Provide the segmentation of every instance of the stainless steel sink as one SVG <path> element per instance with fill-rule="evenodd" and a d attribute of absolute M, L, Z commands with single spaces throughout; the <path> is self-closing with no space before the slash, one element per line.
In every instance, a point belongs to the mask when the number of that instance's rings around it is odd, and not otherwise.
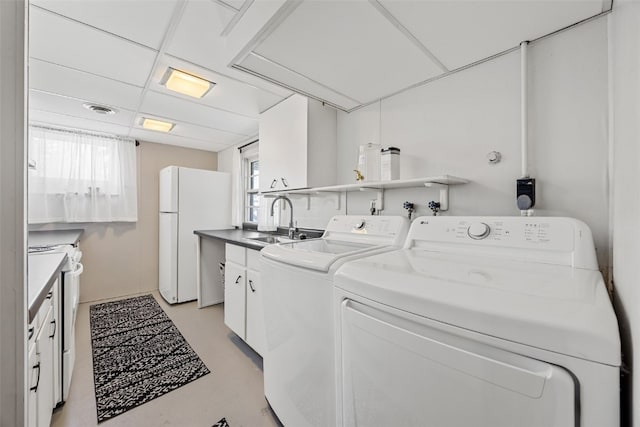
<path fill-rule="evenodd" d="M 265 237 L 252 238 L 249 240 L 252 240 L 262 242 L 269 244 L 279 243 L 281 241 L 275 236 L 267 236 Z"/>
<path fill-rule="evenodd" d="M 273 235 L 260 237 L 248 238 L 250 240 L 267 244 L 284 243 L 292 242 L 306 239 L 308 237 L 303 233 L 299 235 L 297 235 L 293 240 L 284 235 Z"/>

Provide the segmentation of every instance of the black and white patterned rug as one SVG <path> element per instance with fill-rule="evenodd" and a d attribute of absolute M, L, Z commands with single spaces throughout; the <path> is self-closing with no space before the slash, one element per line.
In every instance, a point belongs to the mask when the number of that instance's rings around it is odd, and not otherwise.
<path fill-rule="evenodd" d="M 92 305 L 90 309 L 90 321 L 93 356 L 94 379 L 98 422 L 102 422 L 167 393 L 209 373 L 208 369 L 189 345 L 173 323 L 151 294 L 117 301 Z"/>
<path fill-rule="evenodd" d="M 228 423 L 225 418 L 223 418 L 220 420 L 211 427 L 230 427 Z"/>

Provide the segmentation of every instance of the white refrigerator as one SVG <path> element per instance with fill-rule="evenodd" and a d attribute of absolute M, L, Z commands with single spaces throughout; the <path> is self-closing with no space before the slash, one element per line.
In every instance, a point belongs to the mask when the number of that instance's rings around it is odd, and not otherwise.
<path fill-rule="evenodd" d="M 159 290 L 164 299 L 171 304 L 189 301 L 197 299 L 197 287 L 196 283 L 197 271 L 197 237 L 193 230 L 231 229 L 231 174 L 174 166 L 170 166 L 160 170 L 159 204 Z"/>

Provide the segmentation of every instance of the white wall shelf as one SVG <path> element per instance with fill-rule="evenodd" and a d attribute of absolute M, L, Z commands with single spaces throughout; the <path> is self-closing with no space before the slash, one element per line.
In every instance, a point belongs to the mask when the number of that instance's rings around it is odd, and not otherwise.
<path fill-rule="evenodd" d="M 269 192 L 261 193 L 266 197 L 276 197 L 280 195 L 297 194 L 308 194 L 312 195 L 325 192 L 332 193 L 337 193 L 355 191 L 360 191 L 368 189 L 377 190 L 417 187 L 422 187 L 428 184 L 455 185 L 465 184 L 470 182 L 466 179 L 448 175 L 442 175 L 440 176 L 428 177 L 388 181 L 361 182 L 357 183 L 331 186 L 292 190 L 286 190 L 274 192 Z"/>
<path fill-rule="evenodd" d="M 383 210 L 383 198 L 384 190 L 389 189 L 393 189 L 419 187 L 430 187 L 440 189 L 440 195 L 439 199 L 441 212 L 448 210 L 448 189 L 450 185 L 459 185 L 468 183 L 468 179 L 447 175 L 438 176 L 388 181 L 362 182 L 332 186 L 270 192 L 261 193 L 266 198 L 276 197 L 282 195 L 292 196 L 299 195 L 308 197 L 314 195 L 335 194 L 338 199 L 337 205 L 339 210 L 339 195 L 343 192 L 362 191 L 377 191 L 376 209 Z"/>

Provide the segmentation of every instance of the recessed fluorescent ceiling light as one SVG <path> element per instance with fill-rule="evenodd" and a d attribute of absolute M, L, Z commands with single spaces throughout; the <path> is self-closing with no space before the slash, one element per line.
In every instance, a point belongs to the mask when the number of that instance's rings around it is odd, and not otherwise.
<path fill-rule="evenodd" d="M 169 132 L 173 128 L 175 124 L 170 122 L 167 122 L 159 120 L 147 118 L 142 118 L 142 124 L 143 128 L 151 130 L 165 132 Z"/>
<path fill-rule="evenodd" d="M 193 75 L 169 67 L 160 82 L 170 90 L 196 98 L 201 98 L 216 84 L 214 83 Z"/>

